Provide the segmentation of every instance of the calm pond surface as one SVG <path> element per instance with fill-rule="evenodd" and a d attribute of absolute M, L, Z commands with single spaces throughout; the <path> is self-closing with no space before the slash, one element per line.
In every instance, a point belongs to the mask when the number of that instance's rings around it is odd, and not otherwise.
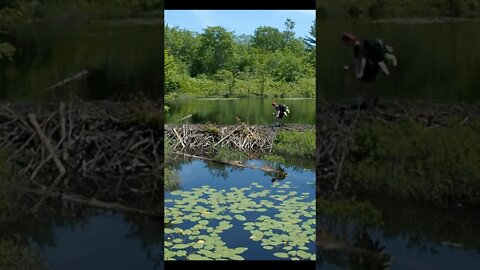
<path fill-rule="evenodd" d="M 0 237 L 10 237 L 16 234 L 29 237 L 32 249 L 38 252 L 42 259 L 48 266 L 50 270 L 76 269 L 80 270 L 89 269 L 95 270 L 112 269 L 142 269 L 163 270 L 162 253 L 163 255 L 162 223 L 143 219 L 129 219 L 119 214 L 113 214 L 99 211 L 98 214 L 88 216 L 81 218 L 71 218 L 63 216 L 50 217 L 45 222 L 32 219 L 24 219 L 14 224 L 0 223 L 1 232 Z"/>
<path fill-rule="evenodd" d="M 286 104 L 289 108 L 291 113 L 282 119 L 282 123 L 309 124 L 315 124 L 315 99 L 284 99 L 262 98 L 240 98 L 238 99 L 180 99 L 171 103 L 168 113 L 166 113 L 165 118 L 166 123 L 177 123 L 181 119 L 191 114 L 192 116 L 181 122 L 184 123 L 201 123 L 234 124 L 238 123 L 237 117 L 250 124 L 273 124 L 279 121 L 272 115 L 275 111 L 272 105 L 273 100 L 278 104 Z"/>
<path fill-rule="evenodd" d="M 353 58 L 352 49 L 343 45 L 340 41 L 341 34 L 345 31 L 350 31 L 362 38 L 380 38 L 394 46 L 395 52 L 399 63 L 397 68 L 391 68 L 390 76 L 379 76 L 373 88 L 375 92 L 384 97 L 430 99 L 442 101 L 480 101 L 480 35 L 476 34 L 480 26 L 480 21 L 472 21 L 441 23 L 384 23 L 350 22 L 346 21 L 338 22 L 326 22 L 320 24 L 318 31 L 319 61 L 317 65 L 319 74 L 318 84 L 321 94 L 329 100 L 342 99 L 348 99 L 358 96 L 355 79 L 352 72 L 343 72 L 343 65 L 351 62 Z"/>
<path fill-rule="evenodd" d="M 297 259 L 310 260 L 315 258 L 315 173 L 309 169 L 280 165 L 287 173 L 286 177 L 255 169 L 250 169 L 221 165 L 195 160 L 177 166 L 179 181 L 178 189 L 165 192 L 165 260 L 228 259 L 263 260 Z M 247 164 L 258 166 L 266 165 L 263 161 L 251 160 Z"/>
<path fill-rule="evenodd" d="M 163 53 L 161 49 L 161 24 L 155 25 L 132 25 L 124 24 L 114 25 L 106 23 L 92 23 L 76 24 L 69 23 L 32 24 L 18 25 L 8 34 L 0 34 L 0 42 L 10 42 L 16 47 L 17 51 L 13 62 L 5 61 L 0 62 L 0 99 L 21 99 L 50 100 L 55 97 L 67 96 L 73 93 L 86 100 L 103 99 L 116 95 L 125 98 L 130 94 L 141 92 L 153 98 L 159 97 L 162 93 L 161 70 Z M 53 90 L 48 90 L 49 87 L 84 70 L 88 70 L 88 76 L 78 79 L 63 87 Z"/>
<path fill-rule="evenodd" d="M 354 222 L 342 222 L 330 217 L 320 216 L 318 220 L 319 227 L 328 228 L 336 234 L 348 239 L 358 247 L 377 252 L 383 248 L 382 256 L 375 257 L 365 253 L 341 251 L 331 251 L 319 250 L 317 254 L 318 262 L 317 269 L 337 270 L 350 269 L 354 270 L 367 269 L 378 270 L 383 269 L 400 270 L 404 269 L 419 270 L 446 270 L 455 269 L 470 270 L 479 269 L 480 261 L 480 211 L 465 210 L 461 207 L 451 208 L 434 208 L 426 206 L 408 205 L 392 202 L 384 202 L 373 202 L 374 206 L 382 212 L 383 225 L 376 227 L 365 226 Z M 357 234 L 366 232 L 371 241 L 354 240 Z M 389 261 L 390 268 L 381 268 L 382 264 L 386 265 Z"/>

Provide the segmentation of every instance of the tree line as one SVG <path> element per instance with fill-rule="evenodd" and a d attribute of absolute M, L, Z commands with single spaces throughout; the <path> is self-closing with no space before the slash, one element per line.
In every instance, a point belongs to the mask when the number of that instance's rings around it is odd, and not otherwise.
<path fill-rule="evenodd" d="M 480 17 L 480 0 L 352 0 L 317 0 L 317 9 L 320 18 L 325 19 L 329 18 L 340 19 L 344 18 L 359 19 L 375 19 L 395 18 L 399 17 L 408 18 L 417 17 L 426 18 L 430 17 L 435 18 L 442 17 L 465 18 L 476 18 Z"/>
<path fill-rule="evenodd" d="M 172 97 L 180 95 L 201 96 L 235 97 L 256 96 L 277 96 L 281 97 L 292 96 L 313 97 L 315 92 L 315 25 L 313 21 L 309 36 L 302 38 L 295 37 L 295 22 L 287 18 L 284 29 L 280 30 L 274 27 L 266 26 L 257 27 L 252 35 L 238 35 L 220 26 L 209 26 L 199 33 L 166 25 L 164 37 L 165 47 L 165 92 L 167 96 Z"/>

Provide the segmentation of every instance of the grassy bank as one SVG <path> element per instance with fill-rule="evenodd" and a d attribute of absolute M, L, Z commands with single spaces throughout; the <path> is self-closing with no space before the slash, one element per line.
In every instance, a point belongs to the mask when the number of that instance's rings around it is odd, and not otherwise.
<path fill-rule="evenodd" d="M 300 157 L 300 158 L 313 159 L 315 158 L 315 131 L 279 131 L 276 136 L 272 150 L 274 154 L 282 156 L 282 155 Z"/>
<path fill-rule="evenodd" d="M 385 123 L 375 122 L 362 124 L 356 134 L 355 142 L 348 155 L 344 168 L 344 173 L 341 182 L 343 189 L 353 193 L 372 193 L 395 197 L 404 200 L 446 204 L 469 204 L 476 205 L 480 204 L 480 139 L 480 124 L 478 120 L 471 120 L 465 125 L 451 125 L 435 127 L 427 127 L 414 121 L 407 121 L 399 123 Z M 452 123 L 459 121 L 452 119 Z"/>
<path fill-rule="evenodd" d="M 258 78 L 251 80 L 240 78 L 232 78 L 228 80 L 214 80 L 203 76 L 199 76 L 194 78 L 185 75 L 180 77 L 177 82 L 178 91 L 167 93 L 165 99 L 167 103 L 174 99 L 183 97 L 210 98 L 235 98 L 258 97 L 267 97 L 284 98 L 299 97 L 310 98 L 315 97 L 315 78 L 304 78 L 300 79 L 296 82 L 292 82 L 276 81 L 271 77 Z"/>
<path fill-rule="evenodd" d="M 26 245 L 17 240 L 6 240 L 0 239 L 0 269 L 10 270 L 31 269 L 36 269 L 40 270 L 44 269 L 48 269 L 37 253 L 33 251 Z"/>
<path fill-rule="evenodd" d="M 131 1 L 123 0 L 116 0 L 112 1 L 104 0 L 92 0 L 94 1 L 82 0 L 54 1 L 11 1 L 7 0 L 0 3 L 0 14 L 5 14 L 5 17 L 15 19 L 15 21 L 27 21 L 44 20 L 48 21 L 69 20 L 109 19 L 144 17 L 160 17 L 162 4 L 160 0 L 148 0 L 150 1 L 136 0 Z"/>

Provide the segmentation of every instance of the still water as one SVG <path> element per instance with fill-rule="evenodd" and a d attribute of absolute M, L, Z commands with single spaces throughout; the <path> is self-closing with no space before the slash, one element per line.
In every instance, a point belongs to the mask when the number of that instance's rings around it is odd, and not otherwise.
<path fill-rule="evenodd" d="M 360 248 L 364 251 L 340 250 L 318 250 L 318 262 L 317 269 L 336 270 L 350 269 L 355 270 L 367 269 L 378 270 L 400 270 L 404 269 L 419 270 L 447 270 L 454 269 L 471 270 L 478 269 L 480 262 L 480 234 L 478 229 L 480 225 L 480 214 L 478 210 L 465 209 L 461 207 L 444 208 L 427 206 L 409 205 L 405 203 L 396 202 L 384 199 L 372 201 L 373 206 L 381 212 L 383 225 L 375 226 L 366 226 L 354 221 L 340 221 L 333 217 L 327 217 L 320 215 L 318 219 L 319 228 L 327 229 L 339 239 L 344 239 L 356 248 Z M 368 236 L 361 240 L 357 236 L 361 234 Z"/>
<path fill-rule="evenodd" d="M 165 260 L 190 260 L 199 254 L 205 259 L 219 259 L 216 254 L 221 254 L 223 250 L 236 248 L 245 249 L 238 255 L 247 260 L 273 260 L 297 258 L 297 259 L 310 260 L 314 258 L 315 250 L 315 237 L 314 233 L 315 223 L 315 175 L 312 170 L 285 165 L 279 165 L 287 174 L 282 176 L 256 169 L 250 169 L 226 166 L 196 160 L 183 163 L 177 167 L 179 181 L 177 189 L 165 192 L 166 227 L 165 232 Z M 267 163 L 252 159 L 245 164 L 263 166 Z M 297 215 L 291 218 L 292 225 L 282 219 L 282 215 Z M 302 235 L 297 239 L 289 238 L 298 232 Z M 231 254 L 221 258 L 238 259 Z M 266 220 L 273 225 L 259 225 Z M 196 230 L 202 235 L 196 237 Z M 282 226 L 275 229 L 275 224 Z"/>
<path fill-rule="evenodd" d="M 40 255 L 41 259 L 47 266 L 49 270 L 61 270 L 66 269 L 77 270 L 90 269 L 94 270 L 113 269 L 140 269 L 163 270 L 163 248 L 162 223 L 141 217 L 136 218 L 100 211 L 95 212 L 97 213 L 82 217 L 70 217 L 57 215 L 45 218 L 41 220 L 36 218 L 27 218 L 17 221 L 13 224 L 9 223 L 0 223 L 0 237 L 9 238 L 16 235 L 29 240 L 31 248 Z"/>
<path fill-rule="evenodd" d="M 201 123 L 234 124 L 238 123 L 237 118 L 250 124 L 268 124 L 277 123 L 278 121 L 273 114 L 275 111 L 272 105 L 273 101 L 279 104 L 284 104 L 288 106 L 291 113 L 282 119 L 282 123 L 309 124 L 315 124 L 315 99 L 275 99 L 249 98 L 241 98 L 237 99 L 185 99 L 173 101 L 169 105 L 169 110 L 165 117 L 166 123 L 179 123 L 182 118 L 192 115 L 180 123 Z"/>
<path fill-rule="evenodd" d="M 107 98 L 116 95 L 125 98 L 130 94 L 142 92 L 153 98 L 161 96 L 162 83 L 160 79 L 162 74 L 161 25 L 130 25 L 126 24 L 114 25 L 107 23 L 82 23 L 74 24 L 70 23 L 46 24 L 38 23 L 34 24 L 16 25 L 9 34 L 0 33 L 0 42 L 8 42 L 14 45 L 17 51 L 13 62 L 5 61 L 0 62 L 0 99 L 24 99 L 47 100 L 60 96 L 66 96 L 73 94 L 87 100 Z M 88 75 L 55 90 L 49 90 L 48 88 L 84 70 L 88 71 Z"/>
<path fill-rule="evenodd" d="M 393 44 L 398 61 L 398 67 L 390 69 L 390 76 L 380 75 L 372 90 L 384 97 L 392 97 L 414 99 L 431 99 L 441 101 L 480 101 L 480 35 L 476 34 L 480 26 L 480 21 L 475 21 L 440 23 L 411 23 L 407 20 L 402 23 L 388 23 L 350 22 L 346 21 L 336 22 L 321 22 L 318 30 L 318 84 L 320 93 L 329 100 L 346 99 L 358 96 L 357 85 L 352 72 L 343 71 L 343 65 L 351 63 L 353 56 L 352 49 L 343 45 L 340 40 L 341 34 L 345 31 L 354 32 L 359 38 L 382 38 L 386 43 Z"/>

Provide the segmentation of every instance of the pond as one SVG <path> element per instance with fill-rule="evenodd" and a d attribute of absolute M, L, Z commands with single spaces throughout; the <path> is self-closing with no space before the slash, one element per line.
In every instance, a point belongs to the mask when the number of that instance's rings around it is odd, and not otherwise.
<path fill-rule="evenodd" d="M 331 216 L 327 217 L 320 215 L 318 219 L 319 227 L 329 230 L 331 234 L 335 234 L 337 239 L 346 239 L 355 248 L 339 250 L 330 250 L 320 249 L 317 254 L 318 262 L 317 269 L 337 270 L 344 269 L 382 269 L 399 270 L 403 269 L 420 270 L 478 269 L 480 262 L 480 234 L 478 229 L 480 225 L 480 212 L 459 207 L 447 208 L 413 205 L 390 201 L 384 198 L 383 201 L 372 201 L 374 207 L 382 213 L 382 223 L 377 226 L 369 226 L 356 221 L 345 222 Z M 360 247 L 363 251 L 353 250 Z"/>
<path fill-rule="evenodd" d="M 179 99 L 169 103 L 169 110 L 165 116 L 166 123 L 178 123 L 182 118 L 191 115 L 181 123 L 191 123 L 196 124 L 200 123 L 233 124 L 238 123 L 237 117 L 243 121 L 252 124 L 268 124 L 277 123 L 278 121 L 273 114 L 275 111 L 271 101 L 275 101 L 278 104 L 287 104 L 291 113 L 282 119 L 282 123 L 309 124 L 315 124 L 315 99 L 295 99 L 239 98 L 237 99 Z"/>
<path fill-rule="evenodd" d="M 0 71 L 0 99 L 16 100 L 20 99 L 49 100 L 56 97 L 67 97 L 72 93 L 86 100 L 94 100 L 107 98 L 116 95 L 124 99 L 130 94 L 142 92 L 146 95 L 155 98 L 162 95 L 161 69 L 163 53 L 161 49 L 161 24 L 154 25 L 128 24 L 114 24 L 106 22 L 86 23 L 70 23 L 40 23 L 20 25 L 15 26 L 8 34 L 0 33 L 0 42 L 9 42 L 15 46 L 17 51 L 13 62 L 2 61 Z M 82 76 L 68 84 L 55 90 L 47 88 L 85 70 L 89 72 L 87 76 Z"/>
<path fill-rule="evenodd" d="M 0 237 L 10 237 L 15 234 L 29 239 L 31 248 L 41 256 L 41 260 L 47 265 L 49 270 L 73 269 L 90 269 L 94 270 L 113 269 L 142 269 L 163 270 L 162 256 L 163 252 L 163 241 L 161 231 L 162 223 L 148 219 L 128 217 L 118 214 L 113 214 L 101 211 L 95 213 L 84 217 L 50 216 L 40 220 L 32 217 L 23 219 L 14 223 L 0 223 L 1 233 Z"/>
<path fill-rule="evenodd" d="M 279 166 L 288 174 L 278 177 L 275 173 L 252 169 L 227 166 L 195 160 L 177 165 L 177 173 L 179 180 L 178 189 L 165 191 L 165 260 L 216 260 L 220 259 L 239 260 L 315 260 L 315 175 L 312 170 L 279 164 L 275 165 L 252 159 L 244 164 L 259 166 Z"/>
<path fill-rule="evenodd" d="M 343 72 L 343 65 L 351 63 L 353 56 L 352 49 L 345 46 L 340 42 L 340 36 L 345 31 L 352 32 L 362 38 L 380 38 L 394 46 L 395 52 L 398 59 L 398 67 L 391 69 L 391 76 L 379 76 L 372 89 L 378 94 L 388 98 L 431 99 L 444 102 L 455 101 L 476 102 L 480 101 L 480 75 L 479 71 L 480 61 L 480 35 L 475 35 L 480 25 L 480 21 L 470 21 L 442 23 L 412 23 L 407 20 L 396 23 L 388 22 L 370 23 L 366 22 L 328 21 L 320 23 L 318 30 L 319 61 L 317 65 L 319 78 L 317 79 L 320 93 L 329 100 L 348 99 L 358 96 L 357 85 L 352 72 Z"/>

